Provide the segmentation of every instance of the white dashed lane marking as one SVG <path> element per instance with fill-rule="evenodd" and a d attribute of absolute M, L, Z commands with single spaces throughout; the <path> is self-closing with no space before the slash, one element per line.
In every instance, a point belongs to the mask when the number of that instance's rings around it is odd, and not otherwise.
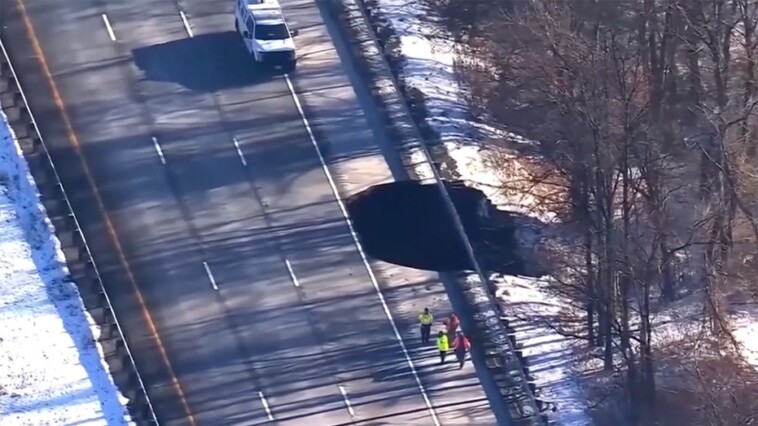
<path fill-rule="evenodd" d="M 112 41 L 116 41 L 116 37 L 113 29 L 109 21 L 109 19 L 105 13 L 101 15 L 105 25 L 107 31 L 109 36 Z"/>

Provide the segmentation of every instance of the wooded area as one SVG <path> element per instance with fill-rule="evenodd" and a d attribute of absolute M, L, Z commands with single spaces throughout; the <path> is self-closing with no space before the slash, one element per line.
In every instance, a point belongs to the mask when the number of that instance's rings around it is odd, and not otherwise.
<path fill-rule="evenodd" d="M 500 124 L 539 143 L 537 155 L 545 166 L 533 175 L 534 184 L 551 187 L 550 194 L 540 193 L 541 201 L 560 216 L 568 231 L 547 262 L 555 279 L 555 291 L 566 295 L 577 309 L 554 326 L 584 342 L 601 361 L 607 377 L 621 378 L 603 394 L 591 395 L 605 420 L 650 425 L 750 425 L 758 412 L 758 387 L 754 372 L 741 357 L 739 344 L 732 334 L 730 311 L 735 304 L 753 302 L 758 294 L 755 256 L 758 248 L 758 139 L 756 62 L 757 52 L 758 0 L 558 0 L 506 1 L 430 0 L 444 11 L 448 26 L 465 47 L 459 55 L 458 71 L 462 82 L 471 91 L 470 108 L 479 118 Z M 689 326 L 667 344 L 657 343 L 658 312 L 687 303 L 695 313 Z"/>

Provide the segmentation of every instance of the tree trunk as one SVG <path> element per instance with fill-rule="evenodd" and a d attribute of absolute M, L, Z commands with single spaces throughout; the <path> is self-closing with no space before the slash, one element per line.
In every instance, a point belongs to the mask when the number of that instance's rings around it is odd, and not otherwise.
<path fill-rule="evenodd" d="M 607 297 L 603 304 L 604 308 L 605 319 L 603 323 L 603 338 L 604 352 L 603 350 L 604 369 L 610 372 L 613 368 L 613 340 L 614 336 L 613 329 L 613 325 L 616 315 L 616 296 L 617 292 L 616 277 L 613 266 L 612 237 L 611 237 L 613 230 L 611 218 L 607 218 L 606 223 L 605 235 L 603 237 L 604 241 L 604 246 L 603 263 L 605 264 L 603 278 L 601 286 L 605 287 L 604 295 Z"/>
<path fill-rule="evenodd" d="M 622 168 L 622 211 L 623 233 L 622 241 L 623 261 L 619 285 L 619 297 L 621 332 L 620 338 L 621 348 L 627 371 L 627 379 L 630 398 L 630 402 L 634 405 L 638 398 L 638 384 L 639 378 L 637 372 L 636 358 L 631 343 L 630 311 L 629 307 L 630 297 L 631 273 L 633 267 L 629 244 L 631 237 L 631 202 L 630 198 L 631 180 L 629 165 L 629 141 L 626 140 Z"/>
<path fill-rule="evenodd" d="M 595 318 L 595 307 L 597 303 L 597 296 L 595 290 L 595 282 L 592 249 L 593 248 L 591 228 L 587 227 L 585 234 L 585 256 L 586 278 L 586 289 L 587 293 L 586 308 L 587 334 L 587 341 L 591 347 L 595 341 L 595 332 L 594 328 Z"/>
<path fill-rule="evenodd" d="M 661 93 L 660 98 L 662 105 L 660 109 L 660 120 L 657 124 L 660 128 L 661 148 L 668 150 L 679 144 L 675 142 L 674 123 L 674 114 L 678 104 L 677 99 L 677 65 L 675 61 L 675 53 L 678 47 L 678 38 L 674 37 L 676 20 L 674 12 L 675 6 L 673 1 L 667 0 L 661 38 L 658 71 L 660 75 L 656 78 L 660 85 L 658 89 Z"/>
<path fill-rule="evenodd" d="M 640 312 L 640 359 L 642 375 L 643 395 L 646 402 L 651 403 L 655 400 L 656 384 L 655 377 L 654 360 L 652 352 L 652 325 L 650 319 L 650 279 L 645 279 L 643 285 L 642 300 Z"/>
<path fill-rule="evenodd" d="M 756 141 L 752 141 L 750 128 L 751 104 L 755 95 L 755 53 L 754 36 L 755 26 L 749 9 L 751 5 L 745 4 L 742 13 L 742 21 L 744 29 L 744 48 L 746 56 L 746 61 L 744 74 L 743 113 L 743 119 L 740 125 L 740 134 L 741 140 L 747 145 L 747 152 L 751 157 L 755 157 L 758 147 L 756 147 Z"/>
<path fill-rule="evenodd" d="M 705 285 L 704 291 L 706 312 L 710 331 L 714 337 L 720 337 L 722 331 L 720 326 L 721 308 L 721 293 L 718 285 L 721 273 L 721 236 L 723 231 L 725 216 L 724 208 L 719 205 L 716 215 L 713 220 L 709 234 L 708 244 L 705 253 L 705 260 L 706 274 L 704 283 Z"/>

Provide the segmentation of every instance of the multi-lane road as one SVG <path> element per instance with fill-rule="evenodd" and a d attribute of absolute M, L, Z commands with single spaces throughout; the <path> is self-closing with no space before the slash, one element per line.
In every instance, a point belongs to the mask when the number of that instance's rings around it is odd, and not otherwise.
<path fill-rule="evenodd" d="M 451 309 L 435 276 L 375 262 L 364 256 L 347 222 L 340 198 L 390 178 L 390 168 L 381 154 L 387 137 L 371 114 L 347 57 L 338 55 L 345 43 L 337 34 L 326 4 L 305 0 L 281 1 L 291 27 L 298 29 L 299 69 L 293 76 L 273 75 L 252 66 L 233 27 L 233 0 L 5 0 L 3 38 L 77 212 L 135 354 L 162 424 L 242 425 L 270 423 L 300 425 L 379 424 L 494 424 L 498 423 L 474 367 L 436 366 L 434 347 L 419 347 L 414 317 L 427 304 L 443 315 Z"/>

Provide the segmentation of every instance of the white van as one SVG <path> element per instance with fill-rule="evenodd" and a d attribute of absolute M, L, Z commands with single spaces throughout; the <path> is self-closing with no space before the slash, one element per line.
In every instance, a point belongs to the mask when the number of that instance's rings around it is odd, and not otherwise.
<path fill-rule="evenodd" d="M 235 30 L 240 33 L 248 50 L 253 56 L 256 62 L 277 66 L 285 67 L 291 70 L 295 68 L 296 62 L 295 44 L 292 38 L 297 33 L 290 30 L 285 21 L 277 0 L 237 0 L 235 11 Z"/>

